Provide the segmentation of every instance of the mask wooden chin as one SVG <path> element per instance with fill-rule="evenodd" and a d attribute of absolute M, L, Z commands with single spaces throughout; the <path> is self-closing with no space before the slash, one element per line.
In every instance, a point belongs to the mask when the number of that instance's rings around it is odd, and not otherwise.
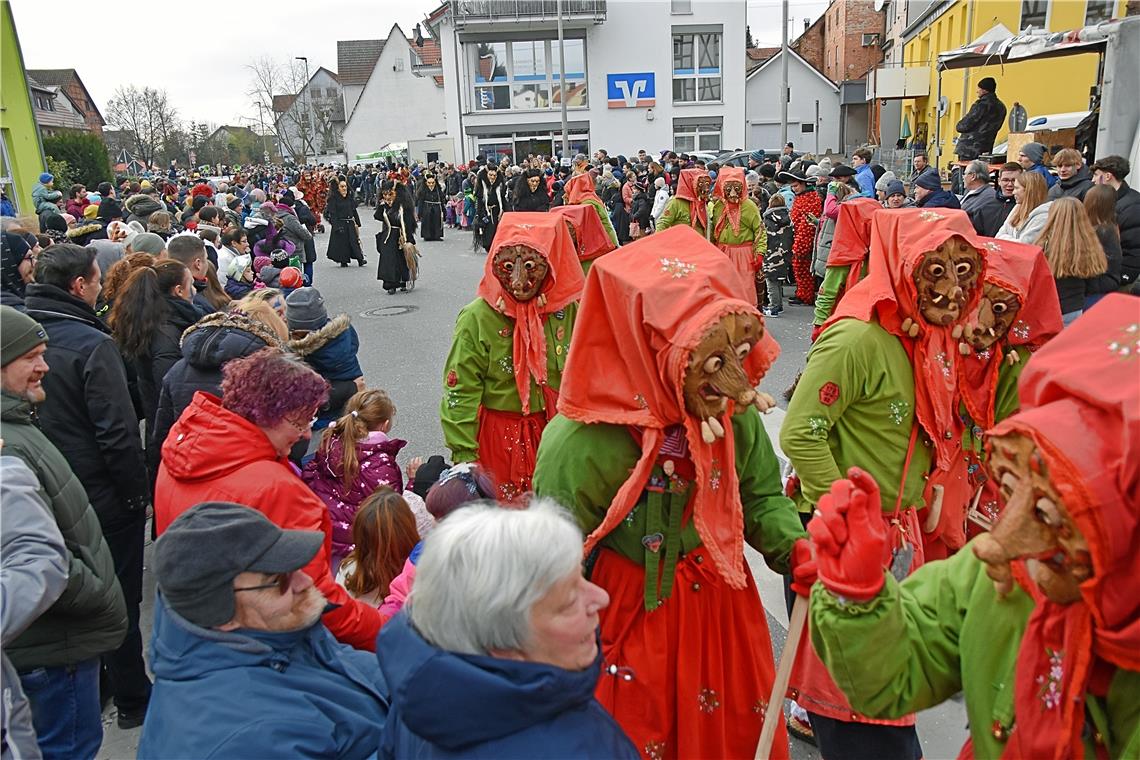
<path fill-rule="evenodd" d="M 493 261 L 493 270 L 502 287 L 518 302 L 533 300 L 540 292 L 549 274 L 549 263 L 537 250 L 524 246 L 505 246 L 495 254 Z"/>
<path fill-rule="evenodd" d="M 918 294 L 918 308 L 925 321 L 933 325 L 946 326 L 958 321 L 963 317 L 965 308 L 977 283 L 982 260 L 978 251 L 961 238 L 953 237 L 925 254 L 921 263 L 915 270 L 914 279 Z"/>
<path fill-rule="evenodd" d="M 736 204 L 741 202 L 743 195 L 744 189 L 740 182 L 733 181 L 725 183 L 724 190 L 724 197 L 727 202 Z"/>
<path fill-rule="evenodd" d="M 683 385 L 683 395 L 687 412 L 702 421 L 718 417 L 724 413 L 730 398 L 742 405 L 751 404 L 756 396 L 743 368 L 743 360 L 763 335 L 763 328 L 758 318 L 748 314 L 729 314 L 714 323 L 691 353 Z"/>
<path fill-rule="evenodd" d="M 1054 484 L 1050 480 L 1044 460 L 1031 439 L 1018 433 L 992 439 L 992 450 L 987 466 L 992 476 L 999 484 L 1003 506 L 1001 514 L 992 531 L 979 537 L 974 543 L 974 552 L 987 566 L 987 573 L 1003 594 L 1011 590 L 1013 584 L 1010 563 L 1015 560 L 1028 560 L 1033 579 L 1050 600 L 1060 604 L 1069 604 L 1080 599 L 1080 584 L 1094 575 L 1087 541 L 1069 515 Z"/>
<path fill-rule="evenodd" d="M 978 309 L 966 330 L 966 338 L 975 351 L 984 351 L 1005 338 L 1021 307 L 1020 301 L 1017 295 L 996 284 L 983 283 L 983 293 Z"/>

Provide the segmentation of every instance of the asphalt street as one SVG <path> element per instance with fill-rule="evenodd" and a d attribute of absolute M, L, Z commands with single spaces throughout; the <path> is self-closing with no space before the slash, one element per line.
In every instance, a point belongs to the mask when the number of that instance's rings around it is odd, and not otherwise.
<path fill-rule="evenodd" d="M 439 453 L 447 456 L 439 420 L 444 365 L 458 311 L 473 298 L 486 261 L 486 254 L 472 252 L 470 233 L 447 229 L 443 242 L 419 242 L 422 257 L 420 278 L 411 292 L 387 295 L 376 279 L 377 256 L 373 239 L 380 225 L 371 218 L 372 208 L 359 207 L 362 220 L 361 238 L 368 264 L 343 268 L 324 258 L 328 235 L 318 235 L 314 283 L 325 298 L 330 316 L 348 313 L 360 337 L 359 359 L 369 386 L 387 390 L 398 408 L 392 435 L 409 441 L 400 460 Z M 768 414 L 764 421 L 775 444 L 786 405 L 783 395 L 801 369 L 809 344 L 811 308 L 786 305 L 781 317 L 767 320 L 767 328 L 781 346 L 781 355 L 759 387 L 776 397 L 781 408 Z M 955 758 L 966 737 L 966 719 L 962 704 L 952 701 L 918 716 L 926 759 Z M 760 555 L 748 549 L 748 559 L 760 588 L 777 658 L 783 646 L 788 625 L 780 577 L 766 568 Z M 106 736 L 99 758 L 135 758 L 141 729 L 121 731 L 115 726 L 113 707 L 104 717 Z M 148 546 L 143 610 L 144 640 L 149 650 L 151 612 L 154 589 Z M 813 747 L 792 739 L 792 756 L 798 760 L 820 757 Z M 857 749 L 846 756 L 860 758 Z M 785 299 L 792 293 L 785 287 Z"/>

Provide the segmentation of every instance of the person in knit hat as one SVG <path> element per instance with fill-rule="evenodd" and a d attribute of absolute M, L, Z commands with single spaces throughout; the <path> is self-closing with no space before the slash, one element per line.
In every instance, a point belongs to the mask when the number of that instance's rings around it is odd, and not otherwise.
<path fill-rule="evenodd" d="M 331 384 L 341 381 L 353 381 L 360 390 L 364 387 L 363 371 L 358 359 L 359 337 L 347 314 L 341 314 L 330 320 L 321 291 L 313 287 L 299 287 L 286 297 L 286 318 L 290 332 L 289 349 L 300 357 Z M 321 429 L 341 415 L 343 404 L 334 408 L 322 409 L 313 429 Z"/>
<path fill-rule="evenodd" d="M 982 154 L 992 152 L 996 135 L 1003 125 L 1006 114 L 1006 106 L 996 96 L 996 82 L 991 76 L 979 80 L 976 90 L 977 99 L 964 117 L 957 122 L 955 128 L 959 135 L 956 145 L 956 150 L 959 160 L 966 161 L 976 159 Z"/>
<path fill-rule="evenodd" d="M 957 197 L 952 193 L 942 188 L 941 180 L 938 174 L 933 172 L 920 175 L 915 181 L 914 194 L 917 207 L 926 208 L 933 208 L 937 207 L 959 209 L 960 203 Z"/>
<path fill-rule="evenodd" d="M 1025 171 L 1032 171 L 1041 174 L 1050 189 L 1058 181 L 1056 176 L 1051 173 L 1044 163 L 1047 150 L 1043 144 L 1036 142 L 1029 142 L 1022 146 L 1017 157 L 1017 161 Z"/>

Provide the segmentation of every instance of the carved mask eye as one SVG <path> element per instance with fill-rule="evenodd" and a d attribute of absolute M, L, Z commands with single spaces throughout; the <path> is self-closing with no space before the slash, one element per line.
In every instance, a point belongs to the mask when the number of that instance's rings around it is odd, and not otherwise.
<path fill-rule="evenodd" d="M 945 274 L 946 268 L 941 264 L 937 263 L 933 263 L 929 266 L 928 271 L 929 275 L 935 278 L 940 278 Z"/>
<path fill-rule="evenodd" d="M 956 264 L 956 272 L 959 277 L 966 277 L 972 272 L 973 268 L 972 262 L 966 261 L 961 261 Z"/>
<path fill-rule="evenodd" d="M 723 359 L 719 356 L 712 356 L 707 359 L 704 364 L 704 371 L 709 374 L 713 374 L 719 371 L 723 365 Z"/>
<path fill-rule="evenodd" d="M 999 315 L 1007 312 L 1009 308 L 1008 305 L 1002 302 L 996 302 L 992 304 L 992 310 L 995 315 Z"/>
<path fill-rule="evenodd" d="M 532 259 L 524 262 L 524 268 L 529 271 L 535 269 L 535 263 Z"/>
<path fill-rule="evenodd" d="M 736 348 L 736 353 L 739 359 L 743 360 L 750 352 L 752 348 L 751 344 L 747 342 L 739 344 Z"/>

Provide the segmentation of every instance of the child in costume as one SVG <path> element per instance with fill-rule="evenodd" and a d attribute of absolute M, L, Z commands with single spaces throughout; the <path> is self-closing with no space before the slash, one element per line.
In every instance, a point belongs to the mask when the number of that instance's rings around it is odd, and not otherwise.
<path fill-rule="evenodd" d="M 758 293 L 756 273 L 760 271 L 767 248 L 766 231 L 756 204 L 745 195 L 745 178 L 743 168 L 726 166 L 719 172 L 713 193 L 714 201 L 709 222 L 712 227 L 712 240 L 729 258 L 744 281 L 746 300 L 762 308 L 766 301 L 766 293 Z"/>
<path fill-rule="evenodd" d="M 775 673 L 765 614 L 743 554 L 745 541 L 762 553 L 771 568 L 794 568 L 803 583 L 811 581 L 810 552 L 793 505 L 782 493 L 778 462 L 756 408 L 766 409 L 775 402 L 753 389 L 775 359 L 779 348 L 765 330 L 755 305 L 742 300 L 738 274 L 726 256 L 688 227 L 679 226 L 641 240 L 597 261 L 589 275 L 556 416 L 543 433 L 534 480 L 535 492 L 567 504 L 586 534 L 587 573 L 610 594 L 610 606 L 600 614 L 604 674 L 596 695 L 647 758 L 753 757 Z M 773 757 L 788 757 L 786 732 L 778 731 Z"/>
<path fill-rule="evenodd" d="M 1140 339 L 1140 308 L 1135 298 L 1113 293 L 1029 359 L 1018 383 L 1022 409 L 988 432 L 989 476 L 1000 484 L 1004 509 L 992 532 L 981 535 L 950 559 L 929 563 L 901 583 L 883 569 L 888 544 L 876 515 L 875 481 L 856 469 L 819 501 L 819 515 L 810 525 L 821 577 L 811 593 L 811 632 L 815 648 L 856 710 L 885 718 L 925 709 L 963 691 L 971 736 L 960 757 L 1080 759 L 1140 757 L 1140 552 L 1140 386 L 1136 381 Z"/>
<path fill-rule="evenodd" d="M 963 425 L 958 414 L 957 373 L 958 341 L 980 295 L 985 262 L 968 216 L 962 211 L 913 209 L 875 213 L 872 220 L 870 265 L 866 278 L 847 293 L 813 345 L 781 429 L 781 446 L 797 473 L 796 498 L 802 512 L 808 513 L 846 469 L 859 464 L 880 483 L 882 520 L 889 525 L 894 571 L 902 578 L 923 563 L 920 517 L 926 477 L 949 471 L 960 456 Z M 800 646 L 797 668 L 792 677 L 793 698 L 808 711 L 823 757 L 840 757 L 857 743 L 878 757 L 916 757 L 921 753 L 912 715 L 887 724 L 854 713 L 808 646 Z"/>
<path fill-rule="evenodd" d="M 458 316 L 451 350 L 445 363 L 441 421 L 445 440 L 455 463 L 478 461 L 497 482 L 501 500 L 513 500 L 530 490 L 539 438 L 548 419 L 553 415 L 582 288 L 582 271 L 562 215 L 534 212 L 511 212 L 504 214 L 486 264 L 477 299 L 463 308 Z"/>

